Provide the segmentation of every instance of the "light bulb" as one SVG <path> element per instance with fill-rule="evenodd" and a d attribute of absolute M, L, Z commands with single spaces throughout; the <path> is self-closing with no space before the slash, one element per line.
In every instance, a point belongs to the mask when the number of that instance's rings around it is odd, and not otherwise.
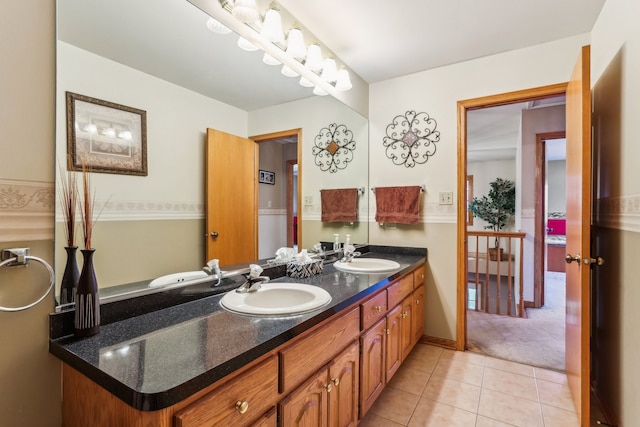
<path fill-rule="evenodd" d="M 299 74 L 295 71 L 286 65 L 283 65 L 281 72 L 284 75 L 288 77 L 297 77 Z"/>
<path fill-rule="evenodd" d="M 323 65 L 321 76 L 322 80 L 328 82 L 335 82 L 337 78 L 337 69 L 335 60 L 332 58 L 326 58 Z"/>
<path fill-rule="evenodd" d="M 307 49 L 307 54 L 306 58 L 305 65 L 308 69 L 314 72 L 319 72 L 322 68 L 323 61 L 321 52 L 320 47 L 316 44 L 310 44 Z"/>
<path fill-rule="evenodd" d="M 254 0 L 236 0 L 232 10 L 232 15 L 237 19 L 244 23 L 253 23 L 259 20 L 259 14 L 257 10 L 256 1 Z"/>
<path fill-rule="evenodd" d="M 351 89 L 352 87 L 348 70 L 344 69 L 342 69 L 338 71 L 338 72 L 336 84 L 335 86 L 336 90 L 341 91 L 346 91 Z"/>
<path fill-rule="evenodd" d="M 301 61 L 305 59 L 306 53 L 306 49 L 303 35 L 301 30 L 297 28 L 293 28 L 289 30 L 287 41 L 286 53 L 292 57 L 296 59 Z"/>
<path fill-rule="evenodd" d="M 265 16 L 260 34 L 268 40 L 272 42 L 276 42 L 280 43 L 284 42 L 284 34 L 282 28 L 282 23 L 280 13 L 275 9 L 270 9 L 266 12 Z"/>

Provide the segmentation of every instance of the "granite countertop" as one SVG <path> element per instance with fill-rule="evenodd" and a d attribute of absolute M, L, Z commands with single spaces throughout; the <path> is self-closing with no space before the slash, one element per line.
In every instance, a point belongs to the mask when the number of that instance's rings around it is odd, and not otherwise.
<path fill-rule="evenodd" d="M 564 235 L 547 235 L 545 239 L 546 244 L 549 245 L 566 245 L 566 236 Z"/>
<path fill-rule="evenodd" d="M 70 335 L 50 339 L 50 352 L 138 410 L 149 411 L 158 410 L 175 404 L 245 365 L 368 295 L 373 293 L 425 262 L 427 249 L 406 248 L 373 247 L 362 256 L 392 259 L 401 264 L 401 269 L 393 274 L 354 274 L 337 271 L 332 264 L 325 264 L 323 273 L 306 279 L 294 279 L 283 276 L 271 280 L 312 284 L 323 288 L 331 294 L 332 300 L 328 305 L 306 314 L 282 317 L 258 317 L 231 313 L 220 306 L 221 294 L 206 297 L 103 325 L 100 334 L 79 340 Z"/>

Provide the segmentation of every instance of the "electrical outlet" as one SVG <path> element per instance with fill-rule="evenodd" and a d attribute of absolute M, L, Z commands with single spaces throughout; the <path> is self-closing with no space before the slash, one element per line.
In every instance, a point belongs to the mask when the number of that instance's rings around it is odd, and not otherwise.
<path fill-rule="evenodd" d="M 453 203 L 453 192 L 440 192 L 438 193 L 439 197 L 439 204 L 442 205 L 452 205 Z"/>
<path fill-rule="evenodd" d="M 313 204 L 313 196 L 304 196 L 304 205 L 306 205 L 308 206 Z"/>

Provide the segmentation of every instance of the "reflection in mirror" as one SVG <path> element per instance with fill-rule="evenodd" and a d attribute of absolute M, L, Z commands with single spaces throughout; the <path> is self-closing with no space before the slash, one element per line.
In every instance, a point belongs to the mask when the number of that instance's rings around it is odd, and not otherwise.
<path fill-rule="evenodd" d="M 146 111 L 148 177 L 95 173 L 92 177 L 97 209 L 103 209 L 93 233 L 96 272 L 101 289 L 124 284 L 146 287 L 153 278 L 177 272 L 200 270 L 205 264 L 205 217 L 204 158 L 206 129 L 211 128 L 241 136 L 263 135 L 289 129 L 302 129 L 297 151 L 301 206 L 296 221 L 303 234 L 298 246 L 309 248 L 318 241 L 331 241 L 333 233 L 351 234 L 353 243 L 367 243 L 367 191 L 359 200 L 359 221 L 352 224 L 320 222 L 320 189 L 368 187 L 368 121 L 334 98 L 313 96 L 310 89 L 298 85 L 297 79 L 284 78 L 278 68 L 262 64 L 262 55 L 239 50 L 235 34 L 223 36 L 210 32 L 206 26 L 208 16 L 187 1 L 165 0 L 109 0 L 58 0 L 56 157 L 58 165 L 66 165 L 67 149 L 65 92 L 72 92 Z M 332 123 L 346 125 L 352 132 L 356 147 L 353 160 L 346 169 L 335 172 L 323 171 L 314 163 L 313 143 L 321 131 Z M 259 246 L 267 240 L 265 254 L 292 243 L 287 240 L 286 197 L 267 195 L 258 208 L 259 223 L 278 224 L 282 232 L 271 226 L 259 227 Z M 56 271 L 61 279 L 66 259 L 62 218 L 58 209 L 56 221 Z M 276 185 L 287 173 L 287 160 L 291 159 L 290 149 L 283 149 L 287 157 L 267 167 L 274 168 Z"/>

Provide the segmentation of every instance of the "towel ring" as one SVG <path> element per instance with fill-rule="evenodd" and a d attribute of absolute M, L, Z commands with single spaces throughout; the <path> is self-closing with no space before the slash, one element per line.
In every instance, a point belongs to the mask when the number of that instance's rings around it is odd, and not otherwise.
<path fill-rule="evenodd" d="M 54 272 L 52 268 L 47 262 L 40 258 L 34 256 L 26 255 L 23 257 L 25 262 L 19 261 L 25 264 L 28 260 L 32 260 L 38 262 L 43 265 L 48 272 L 49 272 L 50 280 L 49 286 L 44 294 L 39 298 L 35 301 L 27 305 L 19 307 L 5 307 L 0 305 L 0 311 L 9 312 L 15 312 L 25 310 L 31 308 L 39 303 L 50 293 L 53 288 L 55 284 L 55 276 Z M 0 268 L 9 265 L 13 263 L 18 262 L 18 257 L 13 257 L 0 262 Z"/>

